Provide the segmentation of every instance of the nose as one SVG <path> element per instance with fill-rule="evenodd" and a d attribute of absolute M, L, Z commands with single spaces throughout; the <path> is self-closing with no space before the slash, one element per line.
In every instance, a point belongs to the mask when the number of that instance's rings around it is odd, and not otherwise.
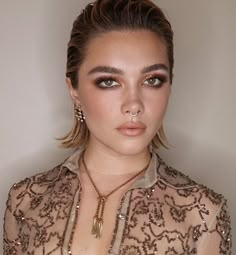
<path fill-rule="evenodd" d="M 123 114 L 142 114 L 144 110 L 144 106 L 141 93 L 138 87 L 134 87 L 136 88 L 127 88 L 124 93 L 124 99 L 122 103 L 121 110 Z"/>

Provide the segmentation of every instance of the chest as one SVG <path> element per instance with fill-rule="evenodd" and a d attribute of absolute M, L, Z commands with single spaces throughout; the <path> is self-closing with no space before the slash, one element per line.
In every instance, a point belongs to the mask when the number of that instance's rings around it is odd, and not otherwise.
<path fill-rule="evenodd" d="M 38 219 L 33 217 L 27 217 L 21 231 L 22 237 L 26 236 L 30 237 L 28 250 L 35 250 L 35 254 L 71 255 L 96 254 L 101 255 L 114 254 L 121 255 L 144 254 L 168 254 L 166 251 L 173 251 L 169 254 L 193 254 L 198 236 L 205 231 L 201 220 L 199 216 L 198 205 L 194 203 L 195 199 L 180 201 L 166 194 L 162 196 L 161 192 L 154 192 L 153 189 L 141 190 L 130 191 L 125 194 L 119 193 L 110 198 L 106 203 L 104 209 L 102 236 L 100 239 L 95 238 L 91 233 L 94 216 L 97 208 L 98 202 L 97 198 L 92 197 L 77 190 L 69 207 L 63 206 L 56 208 L 57 213 L 51 222 L 48 216 L 47 224 L 42 228 L 36 223 Z M 34 233 L 30 227 L 33 223 L 36 227 Z M 63 211 L 66 214 L 62 217 L 59 217 Z M 37 239 L 39 243 L 35 243 Z"/>
<path fill-rule="evenodd" d="M 74 231 L 71 250 L 72 254 L 81 255 L 90 255 L 96 254 L 103 255 L 107 255 L 109 250 L 116 224 L 117 220 L 117 212 L 119 211 L 120 203 L 122 196 L 121 191 L 108 198 L 104 203 L 99 205 L 99 200 L 92 193 L 88 192 L 82 192 L 80 198 L 79 209 L 76 218 L 76 223 Z M 101 236 L 97 236 L 98 232 L 101 233 Z M 100 222 L 96 224 L 95 220 Z M 95 229 L 99 227 L 99 230 Z"/>
<path fill-rule="evenodd" d="M 152 191 L 146 192 L 136 192 L 128 192 L 124 197 L 120 196 L 115 197 L 106 203 L 104 215 L 104 222 L 101 239 L 97 239 L 92 236 L 91 232 L 94 214 L 97 206 L 97 200 L 85 200 L 82 195 L 73 239 L 72 254 L 83 255 L 97 254 L 101 255 L 114 254 L 121 255 L 144 254 L 195 254 L 196 250 L 196 242 L 201 233 L 204 233 L 205 229 L 200 219 L 196 203 L 194 203 L 195 199 L 186 200 L 181 204 L 179 200 L 174 200 L 173 197 L 157 195 L 152 196 Z"/>

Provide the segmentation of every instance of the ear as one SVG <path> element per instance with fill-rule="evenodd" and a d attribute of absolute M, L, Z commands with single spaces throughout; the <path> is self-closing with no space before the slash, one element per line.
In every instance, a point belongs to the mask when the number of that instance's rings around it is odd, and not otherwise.
<path fill-rule="evenodd" d="M 71 79 L 67 77 L 66 80 L 67 87 L 68 89 L 73 102 L 74 102 L 74 104 L 78 106 L 79 104 L 80 106 L 80 101 L 78 92 L 77 90 L 73 88 L 72 84 Z"/>

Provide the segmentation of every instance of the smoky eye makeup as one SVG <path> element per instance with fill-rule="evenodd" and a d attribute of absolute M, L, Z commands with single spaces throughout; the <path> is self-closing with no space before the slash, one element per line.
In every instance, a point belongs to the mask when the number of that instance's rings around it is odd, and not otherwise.
<path fill-rule="evenodd" d="M 96 79 L 95 79 L 94 83 L 98 88 L 105 89 L 110 88 L 114 88 L 120 85 L 116 78 L 115 78 L 111 76 L 106 76 L 104 77 L 100 77 Z"/>
<path fill-rule="evenodd" d="M 159 88 L 163 86 L 168 80 L 168 77 L 165 75 L 158 74 L 155 74 L 148 76 L 144 79 L 143 84 L 143 85 L 155 88 Z"/>
<path fill-rule="evenodd" d="M 168 78 L 166 75 L 162 74 L 154 74 L 146 76 L 140 84 L 145 86 L 148 87 L 154 88 L 159 88 L 163 86 L 168 80 Z M 96 78 L 93 82 L 95 86 L 101 89 L 113 89 L 119 86 L 120 86 L 120 82 L 118 81 L 116 77 L 112 76 L 103 76 Z"/>

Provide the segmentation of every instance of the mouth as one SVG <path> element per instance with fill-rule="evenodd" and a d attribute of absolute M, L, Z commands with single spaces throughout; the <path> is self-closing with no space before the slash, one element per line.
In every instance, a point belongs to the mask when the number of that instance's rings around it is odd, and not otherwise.
<path fill-rule="evenodd" d="M 146 127 L 143 123 L 139 122 L 136 123 L 128 122 L 124 124 L 117 128 L 118 131 L 122 134 L 128 136 L 138 136 L 144 133 L 146 129 Z"/>

